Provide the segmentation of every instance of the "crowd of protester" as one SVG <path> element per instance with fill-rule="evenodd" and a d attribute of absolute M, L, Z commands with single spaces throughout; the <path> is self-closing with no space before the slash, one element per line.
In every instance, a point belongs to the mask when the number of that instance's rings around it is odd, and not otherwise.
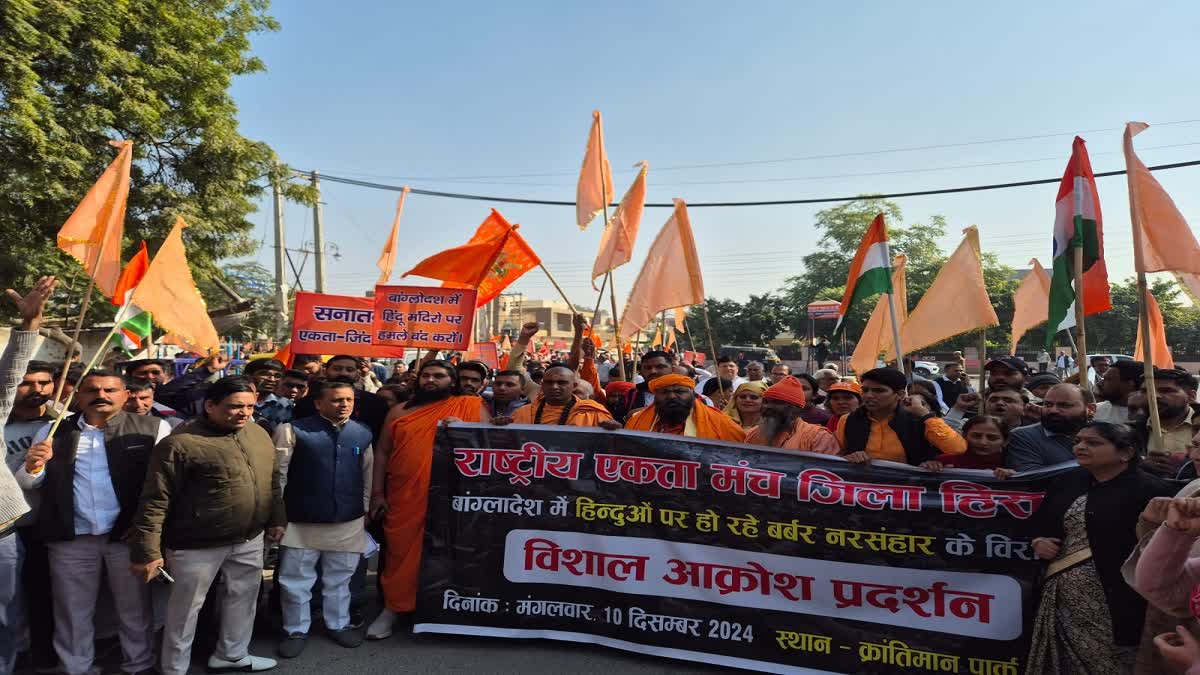
<path fill-rule="evenodd" d="M 811 374 L 792 372 L 788 365 L 718 359 L 709 370 L 657 349 L 617 365 L 586 336 L 586 322 L 577 317 L 571 351 L 547 357 L 529 349 L 539 324 L 525 324 L 499 370 L 447 353 L 387 366 L 354 356 L 295 356 L 289 365 L 269 357 L 251 360 L 240 375 L 227 375 L 229 359 L 217 353 L 176 377 L 171 361 L 142 358 L 86 373 L 31 359 L 44 305 L 55 281 L 47 277 L 25 296 L 10 292 L 21 318 L 0 358 L 0 410 L 8 453 L 0 484 L 0 673 L 17 668 L 74 675 L 97 672 L 97 626 L 116 631 L 123 673 L 186 673 L 200 632 L 210 672 L 269 670 L 276 659 L 248 653 L 262 594 L 263 569 L 275 561 L 270 596 L 265 601 L 279 630 L 277 657 L 299 657 L 315 630 L 347 649 L 390 636 L 415 608 L 433 443 L 439 425 L 451 422 L 580 426 L 679 435 L 839 457 L 865 470 L 887 461 L 927 471 L 983 470 L 1001 481 L 1025 472 L 1066 469 L 1052 484 L 1029 532 L 1035 557 L 1045 562 L 1027 670 L 1032 673 L 1200 672 L 1196 619 L 1200 613 L 1200 415 L 1196 414 L 1197 377 L 1181 369 L 1152 370 L 1162 441 L 1153 442 L 1143 364 L 1092 359 L 1092 377 L 1063 382 L 1041 359 L 1036 373 L 1016 356 L 992 359 L 978 388 L 953 360 L 935 381 L 889 366 L 846 377 L 831 363 Z M 362 611 L 370 602 L 367 560 L 377 555 L 382 609 L 368 628 Z"/>

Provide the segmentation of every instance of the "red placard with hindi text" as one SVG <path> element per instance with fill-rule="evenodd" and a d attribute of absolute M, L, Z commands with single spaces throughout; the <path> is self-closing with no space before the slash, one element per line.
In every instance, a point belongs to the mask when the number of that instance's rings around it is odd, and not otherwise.
<path fill-rule="evenodd" d="M 373 298 L 322 294 L 307 292 L 296 292 L 291 347 L 292 354 L 344 354 L 358 356 L 389 357 L 404 357 L 404 349 L 400 347 L 390 347 L 373 344 L 372 337 L 374 322 L 374 302 Z"/>
<path fill-rule="evenodd" d="M 493 370 L 499 370 L 499 358 L 497 345 L 493 342 L 476 342 L 471 345 L 466 353 L 466 360 L 479 361 Z"/>
<path fill-rule="evenodd" d="M 393 347 L 407 347 L 465 351 L 470 346 L 474 319 L 476 290 L 437 287 L 380 285 L 375 288 L 375 321 L 372 336 L 375 344 Z"/>

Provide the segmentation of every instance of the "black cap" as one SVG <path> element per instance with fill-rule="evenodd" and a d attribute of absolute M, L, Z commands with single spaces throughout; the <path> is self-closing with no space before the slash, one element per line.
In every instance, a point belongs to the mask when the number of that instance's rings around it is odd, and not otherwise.
<path fill-rule="evenodd" d="M 1022 373 L 1026 375 L 1030 375 L 1030 369 L 1023 359 L 1015 356 L 1004 356 L 989 360 L 984 370 L 990 370 L 996 366 L 1002 366 Z"/>

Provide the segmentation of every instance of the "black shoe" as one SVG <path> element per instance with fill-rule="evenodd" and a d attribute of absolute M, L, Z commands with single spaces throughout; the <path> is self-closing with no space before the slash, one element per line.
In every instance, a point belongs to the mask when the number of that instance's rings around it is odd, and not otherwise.
<path fill-rule="evenodd" d="M 293 632 L 280 641 L 277 650 L 278 655 L 283 658 L 295 658 L 301 654 L 306 646 L 307 634 L 298 632 Z"/>
<path fill-rule="evenodd" d="M 356 630 L 362 628 L 365 623 L 365 618 L 360 608 L 355 607 L 351 607 L 349 613 L 349 621 L 347 627 Z"/>
<path fill-rule="evenodd" d="M 339 645 L 346 648 L 355 648 L 361 646 L 364 640 L 362 633 L 355 629 L 349 628 L 339 630 L 330 630 L 329 634 L 332 640 Z"/>

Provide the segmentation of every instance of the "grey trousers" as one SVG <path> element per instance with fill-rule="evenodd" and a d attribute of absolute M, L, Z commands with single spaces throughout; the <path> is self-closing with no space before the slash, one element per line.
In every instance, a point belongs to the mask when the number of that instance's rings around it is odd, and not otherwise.
<path fill-rule="evenodd" d="M 165 555 L 165 568 L 175 579 L 167 604 L 163 643 L 161 670 L 163 675 L 183 675 L 188 671 L 198 615 L 209 589 L 218 573 L 222 573 L 222 585 L 218 594 L 220 623 L 220 633 L 213 656 L 229 661 L 237 661 L 247 656 L 253 630 L 263 566 L 263 535 L 239 544 L 204 549 L 170 550 Z"/>
<path fill-rule="evenodd" d="M 146 584 L 131 572 L 130 548 L 127 544 L 109 541 L 109 535 L 77 535 L 75 540 L 49 543 L 48 548 L 53 602 L 54 626 L 53 644 L 63 671 L 69 675 L 87 673 L 93 665 L 96 609 L 103 570 L 106 574 L 117 614 L 118 630 L 123 656 L 122 669 L 126 672 L 135 672 L 151 668 L 154 664 L 152 615 L 149 590 Z"/>

